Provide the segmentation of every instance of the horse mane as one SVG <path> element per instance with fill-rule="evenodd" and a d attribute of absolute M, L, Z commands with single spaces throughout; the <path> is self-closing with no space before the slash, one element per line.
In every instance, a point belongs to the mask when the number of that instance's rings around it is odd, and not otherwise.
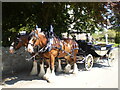
<path fill-rule="evenodd" d="M 39 34 L 41 34 L 45 36 L 45 33 L 43 32 L 39 32 Z"/>

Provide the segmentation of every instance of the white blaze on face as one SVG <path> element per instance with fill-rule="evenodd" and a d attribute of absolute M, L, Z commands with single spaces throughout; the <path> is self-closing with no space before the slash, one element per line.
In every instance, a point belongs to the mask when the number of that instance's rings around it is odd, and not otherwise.
<path fill-rule="evenodd" d="M 10 53 L 14 53 L 15 49 L 14 51 L 14 42 L 13 42 L 10 47 L 9 50 Z"/>
<path fill-rule="evenodd" d="M 29 41 L 28 48 L 28 52 L 32 53 L 33 51 L 34 53 L 33 45 L 32 47 L 33 41 L 32 43 L 33 38 Z"/>
<path fill-rule="evenodd" d="M 13 50 L 14 49 L 13 44 L 14 46 L 14 42 L 12 42 L 12 43 L 9 50 Z"/>

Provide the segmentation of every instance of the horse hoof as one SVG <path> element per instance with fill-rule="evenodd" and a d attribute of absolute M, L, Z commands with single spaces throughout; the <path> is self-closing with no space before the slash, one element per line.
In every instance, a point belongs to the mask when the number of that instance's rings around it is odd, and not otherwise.
<path fill-rule="evenodd" d="M 72 73 L 76 75 L 77 73 L 78 75 L 78 71 L 73 71 Z"/>
<path fill-rule="evenodd" d="M 43 77 L 42 78 L 46 80 L 48 80 L 49 79 L 47 75 L 43 75 Z"/>
<path fill-rule="evenodd" d="M 47 81 L 49 83 L 53 83 L 54 82 L 52 78 L 50 78 L 43 76 L 43 79 Z"/>
<path fill-rule="evenodd" d="M 62 69 L 58 69 L 55 71 L 59 72 L 63 72 L 63 70 Z"/>
<path fill-rule="evenodd" d="M 66 73 L 70 73 L 71 69 L 71 65 L 69 63 L 65 68 L 64 72 Z"/>
<path fill-rule="evenodd" d="M 54 83 L 54 80 L 50 79 L 45 80 L 49 83 Z"/>
<path fill-rule="evenodd" d="M 44 76 L 43 74 L 43 79 L 48 80 L 50 77 L 50 75 L 46 74 Z"/>
<path fill-rule="evenodd" d="M 68 74 L 72 74 L 73 71 L 71 70 L 64 70 L 64 73 Z"/>
<path fill-rule="evenodd" d="M 55 75 L 53 74 L 49 76 L 45 75 L 44 74 L 43 79 L 47 81 L 49 83 L 53 83 L 54 81 L 54 79 Z"/>
<path fill-rule="evenodd" d="M 78 72 L 77 64 L 75 63 L 74 65 L 73 74 L 77 74 Z"/>
<path fill-rule="evenodd" d="M 45 75 L 45 72 L 41 72 L 37 75 L 41 78 Z"/>
<path fill-rule="evenodd" d="M 41 78 L 45 75 L 43 74 L 42 74 L 37 75 Z"/>

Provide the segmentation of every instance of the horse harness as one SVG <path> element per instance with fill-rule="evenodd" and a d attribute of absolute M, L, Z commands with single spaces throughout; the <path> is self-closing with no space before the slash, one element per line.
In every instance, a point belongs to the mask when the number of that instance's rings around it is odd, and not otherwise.
<path fill-rule="evenodd" d="M 48 52 L 51 51 L 52 49 L 58 49 L 58 54 L 57 54 L 57 58 L 60 55 L 60 51 L 61 51 L 67 54 L 66 56 L 71 56 L 72 57 L 73 56 L 73 53 L 71 54 L 71 53 L 65 51 L 65 50 L 62 49 L 63 48 L 63 44 L 68 44 L 66 42 L 64 42 L 64 40 L 61 40 L 59 38 L 58 39 L 55 36 L 52 36 L 52 37 L 48 37 L 48 40 L 46 45 L 47 45 L 41 48 L 38 44 L 37 47 L 35 47 L 37 50 L 36 51 L 38 51 L 35 53 L 35 55 L 32 56 L 32 57 L 26 60 L 29 60 L 36 57 L 37 55 L 39 55 L 40 53 L 45 53 L 45 52 Z M 36 37 L 36 39 L 39 39 L 39 36 L 35 32 L 34 35 Z M 71 52 L 76 49 L 78 49 L 78 48 L 75 48 L 73 50 L 71 50 Z M 28 43 L 31 44 L 32 46 L 34 46 L 34 44 Z M 55 41 L 53 42 L 53 41 Z M 46 36 L 46 35 L 45 35 Z M 47 38 L 47 37 L 46 37 Z"/>

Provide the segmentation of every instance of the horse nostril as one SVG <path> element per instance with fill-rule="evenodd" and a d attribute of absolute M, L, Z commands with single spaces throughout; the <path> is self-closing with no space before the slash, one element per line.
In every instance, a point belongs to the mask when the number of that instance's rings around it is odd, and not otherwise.
<path fill-rule="evenodd" d="M 32 52 L 32 50 L 30 49 L 28 49 L 28 52 Z"/>
<path fill-rule="evenodd" d="M 30 49 L 27 50 L 30 51 Z"/>
<path fill-rule="evenodd" d="M 13 54 L 15 52 L 13 50 L 9 50 L 9 53 Z"/>

